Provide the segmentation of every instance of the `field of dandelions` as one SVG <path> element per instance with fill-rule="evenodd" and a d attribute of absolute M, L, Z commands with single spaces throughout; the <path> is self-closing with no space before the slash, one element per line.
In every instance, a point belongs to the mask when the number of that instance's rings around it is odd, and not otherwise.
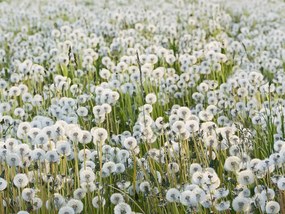
<path fill-rule="evenodd" d="M 112 214 L 151 214 L 266 213 L 271 214 L 285 214 L 285 2 L 281 0 L 157 0 L 10 0 L 0 2 L 0 214 L 73 214 L 77 213 Z"/>

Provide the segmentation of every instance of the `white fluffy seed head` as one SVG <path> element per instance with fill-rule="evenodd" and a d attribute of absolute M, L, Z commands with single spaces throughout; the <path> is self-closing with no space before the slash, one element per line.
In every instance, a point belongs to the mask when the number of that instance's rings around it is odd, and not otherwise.
<path fill-rule="evenodd" d="M 278 214 L 280 210 L 280 206 L 278 202 L 274 201 L 268 201 L 266 205 L 266 213 L 271 214 Z"/>
<path fill-rule="evenodd" d="M 132 212 L 130 205 L 129 205 L 126 203 L 122 202 L 118 204 L 114 207 L 114 214 L 131 214 Z"/>
<path fill-rule="evenodd" d="M 110 198 L 111 203 L 115 205 L 119 204 L 120 203 L 124 202 L 124 198 L 122 194 L 118 193 L 113 193 Z"/>
<path fill-rule="evenodd" d="M 255 180 L 254 180 L 255 178 L 254 173 L 250 170 L 246 170 L 239 172 L 237 178 L 237 182 L 238 180 L 239 184 L 244 185 L 248 185 L 253 184 Z"/>
<path fill-rule="evenodd" d="M 180 196 L 180 192 L 179 190 L 175 188 L 172 188 L 168 190 L 166 194 L 166 200 L 170 202 L 175 202 L 179 201 Z"/>

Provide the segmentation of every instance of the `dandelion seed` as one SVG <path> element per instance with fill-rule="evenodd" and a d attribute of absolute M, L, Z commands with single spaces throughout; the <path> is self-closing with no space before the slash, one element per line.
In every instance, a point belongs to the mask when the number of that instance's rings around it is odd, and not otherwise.
<path fill-rule="evenodd" d="M 92 199 L 92 203 L 93 207 L 97 208 L 104 207 L 106 203 L 106 201 L 103 197 L 99 196 L 101 197 L 97 196 L 96 196 Z"/>
<path fill-rule="evenodd" d="M 219 211 L 221 212 L 229 209 L 230 207 L 230 202 L 228 201 L 223 201 L 215 205 L 215 208 Z"/>
<path fill-rule="evenodd" d="M 143 182 L 139 185 L 139 187 L 140 191 L 146 194 L 149 194 L 151 189 L 150 183 L 146 181 L 145 181 Z"/>
<path fill-rule="evenodd" d="M 37 197 L 34 197 L 32 200 L 32 202 L 33 210 L 37 210 L 41 208 L 43 203 L 41 199 Z"/>
<path fill-rule="evenodd" d="M 123 146 L 128 150 L 132 150 L 136 148 L 137 144 L 137 140 L 133 137 L 129 137 L 125 139 L 123 143 Z"/>
<path fill-rule="evenodd" d="M 145 97 L 146 103 L 151 104 L 152 104 L 156 103 L 157 99 L 156 95 L 153 93 L 148 93 L 150 94 L 146 95 L 146 99 Z"/>
<path fill-rule="evenodd" d="M 13 180 L 14 185 L 18 188 L 22 188 L 28 185 L 29 181 L 27 176 L 28 175 L 24 174 L 19 173 L 21 174 L 16 174 Z"/>
<path fill-rule="evenodd" d="M 8 153 L 6 157 L 7 164 L 12 167 L 13 166 L 19 166 L 21 162 L 19 155 L 18 155 L 15 153 Z"/>
<path fill-rule="evenodd" d="M 202 184 L 204 176 L 202 172 L 196 171 L 198 172 L 193 173 L 192 178 L 192 183 L 194 184 L 198 184 L 196 185 Z"/>
<path fill-rule="evenodd" d="M 96 185 L 92 182 L 89 183 L 85 182 L 81 182 L 80 184 L 82 188 L 85 192 L 93 192 L 97 189 Z"/>
<path fill-rule="evenodd" d="M 116 164 L 116 168 L 115 172 L 121 174 L 119 173 L 123 173 L 125 170 L 125 165 L 122 163 L 118 163 Z"/>
<path fill-rule="evenodd" d="M 183 192 L 182 192 L 180 196 L 180 201 L 183 205 L 188 206 L 196 206 L 197 204 L 197 200 L 194 193 L 188 190 L 187 190 Z"/>
<path fill-rule="evenodd" d="M 7 185 L 7 181 L 4 179 L 0 177 L 0 191 L 2 191 L 6 189 Z"/>
<path fill-rule="evenodd" d="M 84 170 L 81 170 L 80 173 L 80 181 L 82 182 L 93 183 L 91 182 L 95 181 L 95 175 L 93 171 L 88 169 Z"/>
<path fill-rule="evenodd" d="M 45 159 L 49 162 L 54 163 L 59 161 L 59 157 L 58 153 L 54 150 L 50 151 L 48 151 L 45 155 Z"/>
<path fill-rule="evenodd" d="M 262 191 L 261 194 L 263 196 L 269 200 L 273 200 L 275 196 L 275 191 L 272 189 L 268 189 L 270 188 L 267 189 Z"/>
<path fill-rule="evenodd" d="M 81 107 L 83 106 L 79 107 L 77 110 L 77 114 L 81 117 L 84 117 L 88 115 L 88 109 L 85 107 Z"/>
<path fill-rule="evenodd" d="M 71 152 L 70 143 L 66 141 L 58 141 L 56 145 L 56 149 L 57 153 L 61 155 L 66 155 L 67 157 L 70 153 Z"/>
<path fill-rule="evenodd" d="M 22 193 L 22 197 L 25 201 L 29 202 L 33 200 L 35 196 L 36 193 L 34 189 L 28 188 L 24 188 L 26 189 L 23 189 Z"/>
<path fill-rule="evenodd" d="M 175 188 L 172 188 L 168 190 L 166 194 L 166 200 L 170 202 L 178 202 L 180 197 L 180 191 Z"/>
<path fill-rule="evenodd" d="M 110 200 L 112 204 L 116 205 L 120 203 L 124 202 L 124 198 L 123 198 L 122 194 L 118 193 L 113 193 L 110 198 Z"/>
<path fill-rule="evenodd" d="M 238 171 L 240 168 L 240 162 L 241 162 L 240 158 L 239 158 L 235 156 L 231 156 L 227 158 L 224 165 L 225 170 L 230 171 Z"/>
<path fill-rule="evenodd" d="M 278 202 L 272 201 L 268 201 L 266 205 L 266 213 L 271 214 L 275 214 L 279 213 L 280 209 L 280 206 Z"/>
<path fill-rule="evenodd" d="M 224 188 L 220 188 L 216 190 L 214 194 L 217 199 L 219 199 L 223 197 L 225 197 L 229 194 L 229 190 L 228 190 Z"/>
<path fill-rule="evenodd" d="M 85 196 L 86 194 L 85 190 L 81 188 L 77 188 L 73 193 L 74 198 L 78 200 L 82 200 Z"/>
<path fill-rule="evenodd" d="M 233 199 L 232 203 L 233 209 L 237 212 L 245 212 L 249 210 L 250 206 L 250 204 L 247 198 L 241 197 L 237 197 Z"/>
<path fill-rule="evenodd" d="M 93 141 L 98 142 L 103 142 L 107 139 L 108 135 L 106 130 L 102 128 L 98 128 L 96 129 L 95 129 L 93 133 L 91 131 L 91 133 L 93 137 Z"/>
<path fill-rule="evenodd" d="M 177 121 L 173 123 L 172 128 L 172 129 L 175 133 L 180 134 L 184 132 L 185 132 L 185 126 L 184 122 L 180 121 Z"/>
<path fill-rule="evenodd" d="M 281 190 L 285 190 L 285 177 L 283 177 L 279 179 L 277 183 L 278 188 Z"/>
<path fill-rule="evenodd" d="M 179 166 L 177 163 L 173 162 L 174 163 L 169 163 L 168 165 L 168 169 L 171 173 L 175 173 L 179 172 L 180 167 Z"/>
<path fill-rule="evenodd" d="M 58 214 L 75 214 L 75 212 L 73 208 L 69 206 L 64 206 L 60 208 Z"/>
<path fill-rule="evenodd" d="M 32 150 L 31 153 L 31 157 L 33 161 L 42 161 L 40 162 L 44 161 L 45 157 L 45 151 L 39 148 Z"/>
<path fill-rule="evenodd" d="M 126 203 L 122 202 L 118 204 L 114 207 L 114 214 L 131 214 L 132 212 L 130 205 L 129 205 Z"/>
<path fill-rule="evenodd" d="M 81 213 L 83 210 L 83 204 L 80 200 L 74 199 L 70 199 L 67 204 L 67 206 L 71 207 L 74 211 L 74 213 Z"/>
<path fill-rule="evenodd" d="M 205 142 L 207 147 L 211 147 L 215 149 L 217 148 L 218 144 L 217 138 L 215 136 L 209 135 L 211 136 L 207 136 L 205 139 Z"/>
<path fill-rule="evenodd" d="M 252 171 L 250 170 L 245 170 L 240 172 L 239 171 L 237 179 L 240 184 L 245 185 L 249 185 L 253 183 L 254 183 L 254 175 Z"/>

